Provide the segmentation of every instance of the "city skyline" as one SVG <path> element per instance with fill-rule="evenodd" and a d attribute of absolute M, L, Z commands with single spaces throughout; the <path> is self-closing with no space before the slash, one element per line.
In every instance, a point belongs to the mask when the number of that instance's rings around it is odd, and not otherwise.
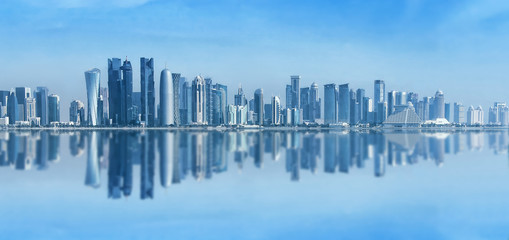
<path fill-rule="evenodd" d="M 387 90 L 400 89 L 406 91 L 416 88 L 422 94 L 430 96 L 437 90 L 437 84 L 454 102 L 463 97 L 462 102 L 466 105 L 490 106 L 493 101 L 507 102 L 503 88 L 498 86 L 507 79 L 505 57 L 509 51 L 504 44 L 509 38 L 503 30 L 507 20 L 502 17 L 509 7 L 504 1 L 475 1 L 439 3 L 435 1 L 401 1 L 389 3 L 369 2 L 361 6 L 352 1 L 311 3 L 299 2 L 283 2 L 236 3 L 217 1 L 213 4 L 203 1 L 192 3 L 168 3 L 161 1 L 137 1 L 104 3 L 91 1 L 69 1 L 52 0 L 52 4 L 30 1 L 2 1 L 0 9 L 5 17 L 0 19 L 0 50 L 5 53 L 0 59 L 0 63 L 5 69 L 0 89 L 9 89 L 12 81 L 24 86 L 38 86 L 42 81 L 46 87 L 61 94 L 62 102 L 69 103 L 73 97 L 85 99 L 85 93 L 70 87 L 81 82 L 82 72 L 90 67 L 97 66 L 104 74 L 108 69 L 102 64 L 96 64 L 112 56 L 130 56 L 133 60 L 146 55 L 155 58 L 154 73 L 159 73 L 166 65 L 171 72 L 179 72 L 190 78 L 197 75 L 210 76 L 235 89 L 241 82 L 247 94 L 254 93 L 261 81 L 267 97 L 283 91 L 280 87 L 288 75 L 299 74 L 307 84 L 348 83 L 354 88 L 363 87 L 370 96 L 373 90 L 367 87 L 373 79 L 383 79 L 390 83 Z M 139 82 L 139 61 L 132 61 L 134 81 Z M 39 76 L 34 79 L 29 72 L 24 70 L 27 64 Z M 168 14 L 160 9 L 171 10 L 178 14 Z M 283 12 L 276 10 L 283 6 L 289 11 Z M 476 89 L 478 94 L 468 94 Z M 131 41 L 123 41 L 127 35 Z M 134 91 L 142 91 L 135 86 Z M 494 95 L 499 99 L 490 99 Z M 301 16 L 296 19 L 293 14 Z"/>

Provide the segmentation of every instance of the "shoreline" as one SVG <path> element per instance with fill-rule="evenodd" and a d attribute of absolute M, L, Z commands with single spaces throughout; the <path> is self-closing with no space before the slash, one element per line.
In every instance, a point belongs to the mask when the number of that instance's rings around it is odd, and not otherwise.
<path fill-rule="evenodd" d="M 344 126 L 298 126 L 294 127 L 256 126 L 232 127 L 228 126 L 220 126 L 216 127 L 210 126 L 179 126 L 157 127 L 94 127 L 85 126 L 81 127 L 1 127 L 0 131 L 13 131 L 20 130 L 24 131 L 35 130 L 33 131 L 42 130 L 73 131 L 162 131 L 160 130 L 169 131 L 353 131 L 376 131 L 380 132 L 409 131 L 479 131 L 494 130 L 498 131 L 503 130 L 508 130 L 509 126 L 463 126 L 457 127 L 453 126 L 441 127 L 390 127 L 376 126 L 372 127 Z"/>

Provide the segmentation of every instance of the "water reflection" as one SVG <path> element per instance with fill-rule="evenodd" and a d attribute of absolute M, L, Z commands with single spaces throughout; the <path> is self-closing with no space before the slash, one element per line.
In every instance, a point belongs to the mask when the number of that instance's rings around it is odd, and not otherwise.
<path fill-rule="evenodd" d="M 386 176 L 388 167 L 394 167 L 417 164 L 421 161 L 432 161 L 437 167 L 445 164 L 446 155 L 458 154 L 464 151 L 478 151 L 484 148 L 485 138 L 490 149 L 496 154 L 507 154 L 509 142 L 507 131 L 427 132 L 404 132 L 314 131 L 125 131 L 76 131 L 72 132 L 42 131 L 13 131 L 0 133 L 0 166 L 12 168 L 16 170 L 47 170 L 60 160 L 61 138 L 68 138 L 70 156 L 79 157 L 86 153 L 86 169 L 84 169 L 84 184 L 95 189 L 107 184 L 107 198 L 117 199 L 130 196 L 133 190 L 133 170 L 139 168 L 140 199 L 154 198 L 154 192 L 158 181 L 162 188 L 168 188 L 175 184 L 179 184 L 187 178 L 198 180 L 211 179 L 215 175 L 227 171 L 229 162 L 240 172 L 249 164 L 261 170 L 268 161 L 276 162 L 285 161 L 281 165 L 291 181 L 300 181 L 303 172 L 319 173 L 321 168 L 325 174 L 347 174 L 357 169 L 372 168 L 374 177 Z M 101 171 L 107 171 L 107 179 L 102 179 Z"/>

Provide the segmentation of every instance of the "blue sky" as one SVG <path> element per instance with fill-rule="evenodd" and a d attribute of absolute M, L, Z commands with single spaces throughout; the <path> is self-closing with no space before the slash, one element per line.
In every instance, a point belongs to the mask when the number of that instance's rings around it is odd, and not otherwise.
<path fill-rule="evenodd" d="M 267 98 L 271 95 L 283 96 L 290 75 L 298 74 L 302 76 L 301 85 L 336 83 L 349 83 L 354 88 L 366 88 L 368 94 L 372 94 L 373 79 L 385 79 L 388 90 L 417 91 L 421 96 L 433 95 L 438 88 L 444 91 L 447 102 L 460 101 L 468 105 L 483 105 L 485 109 L 495 101 L 508 101 L 507 86 L 509 46 L 509 2 L 496 0 L 447 1 L 423 0 L 389 1 L 248 1 L 226 0 L 161 1 L 135 0 L 119 1 L 81 0 L 17 1 L 5 0 L 0 3 L 0 89 L 9 89 L 16 86 L 48 86 L 51 92 L 61 95 L 64 117 L 71 99 L 85 100 L 84 70 L 97 67 L 103 72 L 101 85 L 106 86 L 106 58 L 118 57 L 131 59 L 135 68 L 135 90 L 139 88 L 139 57 L 155 57 L 157 77 L 166 63 L 171 72 L 179 72 L 189 78 L 201 74 L 228 85 L 231 97 L 240 83 L 251 96 L 255 88 L 262 87 Z"/>

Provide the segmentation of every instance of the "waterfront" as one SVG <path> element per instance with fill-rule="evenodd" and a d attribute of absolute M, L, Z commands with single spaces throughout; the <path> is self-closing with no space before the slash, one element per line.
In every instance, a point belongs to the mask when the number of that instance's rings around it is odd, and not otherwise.
<path fill-rule="evenodd" d="M 36 131 L 0 132 L 0 205 L 0 231 L 11 239 L 101 239 L 123 238 L 152 239 L 170 238 L 181 239 L 307 239 L 311 238 L 328 239 L 347 238 L 480 239 L 509 237 L 509 203 L 509 164 L 508 155 L 509 137 L 507 131 L 348 131 L 163 131 L 157 130 L 135 131 Z"/>

